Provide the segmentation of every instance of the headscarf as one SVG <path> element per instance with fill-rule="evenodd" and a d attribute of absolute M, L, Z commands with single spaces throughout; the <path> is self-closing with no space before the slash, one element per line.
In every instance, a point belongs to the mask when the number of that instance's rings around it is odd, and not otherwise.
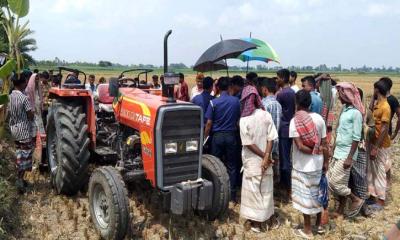
<path fill-rule="evenodd" d="M 243 117 L 250 116 L 256 109 L 260 108 L 264 109 L 261 99 L 257 90 L 255 86 L 249 85 L 248 85 L 243 88 L 241 99 L 240 101 L 241 105 L 241 117 Z"/>
<path fill-rule="evenodd" d="M 360 111 L 363 116 L 365 115 L 365 108 L 361 100 L 360 95 L 358 90 L 355 86 L 354 84 L 348 82 L 344 82 L 342 83 L 338 83 L 336 86 L 339 95 L 345 102 L 349 103 L 355 107 L 356 109 Z"/>
<path fill-rule="evenodd" d="M 43 97 L 42 90 L 40 84 L 40 82 L 38 86 L 36 86 L 36 81 L 35 81 L 37 74 L 32 74 L 30 78 L 29 79 L 27 86 L 25 90 L 25 94 L 26 94 L 31 105 L 32 109 L 35 109 L 35 103 L 36 91 L 36 87 L 38 87 L 38 92 L 39 96 L 38 96 L 41 103 L 41 108 L 43 108 Z"/>

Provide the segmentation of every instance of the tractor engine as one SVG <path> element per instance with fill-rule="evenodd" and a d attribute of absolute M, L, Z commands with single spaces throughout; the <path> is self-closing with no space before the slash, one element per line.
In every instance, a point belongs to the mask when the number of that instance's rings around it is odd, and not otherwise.
<path fill-rule="evenodd" d="M 120 159 L 117 163 L 117 167 L 124 173 L 123 177 L 126 182 L 132 182 L 138 180 L 143 179 L 145 176 L 143 168 L 143 163 L 141 155 L 141 142 L 139 134 L 135 131 L 134 135 L 129 135 L 128 137 L 120 136 L 122 137 L 120 152 Z"/>

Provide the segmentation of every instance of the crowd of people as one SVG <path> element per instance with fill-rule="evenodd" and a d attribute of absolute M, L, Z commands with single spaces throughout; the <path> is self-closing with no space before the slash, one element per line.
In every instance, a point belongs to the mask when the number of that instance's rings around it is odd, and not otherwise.
<path fill-rule="evenodd" d="M 307 239 L 313 238 L 313 227 L 311 223 L 311 216 L 316 215 L 314 232 L 323 233 L 329 218 L 346 217 L 353 217 L 361 213 L 367 216 L 383 209 L 391 181 L 391 141 L 395 139 L 400 129 L 400 120 L 392 126 L 394 114 L 400 119 L 400 106 L 397 98 L 390 93 L 392 82 L 390 78 L 384 77 L 375 82 L 373 86 L 373 95 L 368 105 L 364 104 L 363 91 L 352 83 L 335 81 L 327 74 L 308 75 L 301 79 L 301 89 L 296 82 L 298 73 L 281 68 L 276 74 L 276 78 L 262 77 L 253 72 L 248 73 L 244 79 L 238 75 L 231 77 L 221 77 L 216 80 L 202 74 L 197 75 L 196 84 L 190 91 L 183 74 L 179 74 L 180 83 L 175 90 L 175 97 L 182 101 L 190 101 L 204 109 L 204 152 L 214 155 L 224 162 L 229 176 L 231 201 L 237 202 L 240 190 L 240 215 L 245 218 L 252 231 L 261 232 L 266 225 L 270 229 L 278 228 L 280 224 L 274 210 L 274 199 L 279 199 L 284 202 L 291 202 L 294 208 L 304 215 L 304 228 L 293 230 L 297 236 Z M 14 88 L 11 93 L 8 107 L 10 129 L 16 144 L 16 160 L 18 171 L 17 187 L 22 191 L 28 184 L 23 178 L 24 172 L 32 169 L 32 154 L 36 136 L 43 133 L 49 104 L 49 88 L 60 84 L 54 73 L 25 71 L 11 77 Z M 96 96 L 98 84 L 106 83 L 105 78 L 100 78 L 97 85 L 95 75 L 89 75 L 89 82 L 85 87 Z M 336 199 L 338 203 L 334 213 L 329 216 L 328 210 L 328 195 Z M 151 84 L 152 88 L 161 88 L 158 76 L 154 75 Z M 345 211 L 347 199 L 352 201 L 347 211 Z M 339 110 L 338 100 L 342 104 Z"/>
<path fill-rule="evenodd" d="M 301 79 L 301 89 L 296 83 L 297 73 L 283 68 L 272 78 L 258 76 L 250 71 L 243 80 L 242 76 L 222 77 L 214 81 L 211 77 L 205 77 L 201 74 L 196 77 L 196 85 L 192 91 L 191 102 L 201 107 L 204 111 L 205 135 L 205 151 L 221 159 L 227 168 L 230 180 L 231 200 L 237 202 L 238 190 L 241 190 L 240 213 L 243 218 L 247 219 L 252 231 L 261 232 L 265 222 L 270 229 L 279 227 L 279 222 L 274 213 L 274 196 L 285 202 L 292 202 L 293 207 L 304 215 L 304 228 L 293 230 L 297 236 L 307 239 L 313 238 L 312 231 L 311 216 L 316 215 L 315 232 L 322 233 L 329 218 L 354 217 L 361 213 L 366 217 L 383 209 L 390 184 L 392 158 L 390 154 L 391 141 L 397 136 L 400 128 L 400 120 L 392 127 L 393 114 L 400 116 L 400 106 L 397 98 L 391 95 L 392 80 L 384 76 L 373 84 L 373 95 L 368 106 L 364 104 L 363 91 L 352 83 L 335 81 L 327 74 L 308 75 Z M 338 203 L 334 213 L 328 214 L 328 193 Z M 346 204 L 348 199 L 352 202 L 345 212 Z"/>

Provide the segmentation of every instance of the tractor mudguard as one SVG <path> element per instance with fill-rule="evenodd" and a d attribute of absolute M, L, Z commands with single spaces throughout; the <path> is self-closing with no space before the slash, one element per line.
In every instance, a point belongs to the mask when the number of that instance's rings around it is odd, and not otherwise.
<path fill-rule="evenodd" d="M 54 87 L 49 90 L 49 97 L 55 99 L 68 99 L 68 101 L 81 100 L 83 99 L 83 107 L 85 111 L 87 120 L 89 138 L 90 140 L 90 149 L 95 151 L 96 145 L 96 120 L 94 104 L 94 100 L 90 91 L 83 89 L 66 89 Z"/>

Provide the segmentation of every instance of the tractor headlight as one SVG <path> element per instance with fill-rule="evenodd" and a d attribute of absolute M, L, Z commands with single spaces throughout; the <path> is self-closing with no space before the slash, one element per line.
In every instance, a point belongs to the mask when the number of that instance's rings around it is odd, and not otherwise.
<path fill-rule="evenodd" d="M 189 140 L 191 141 L 186 141 L 186 152 L 190 152 L 197 151 L 198 149 L 198 141 L 196 140 Z"/>
<path fill-rule="evenodd" d="M 177 142 L 168 142 L 170 143 L 166 143 L 165 146 L 165 154 L 173 154 L 177 153 Z"/>

